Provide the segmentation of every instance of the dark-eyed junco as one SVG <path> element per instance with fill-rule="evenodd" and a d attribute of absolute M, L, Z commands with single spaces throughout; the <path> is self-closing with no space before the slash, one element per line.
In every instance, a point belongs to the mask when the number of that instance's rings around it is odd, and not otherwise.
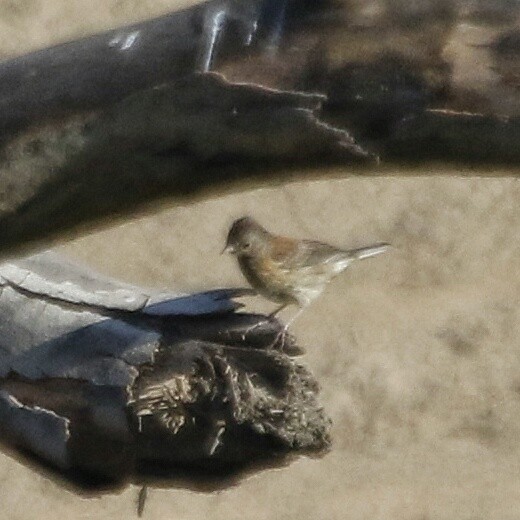
<path fill-rule="evenodd" d="M 383 253 L 389 248 L 389 244 L 381 243 L 356 249 L 344 250 L 316 241 L 295 239 L 272 234 L 250 217 L 243 217 L 233 223 L 229 232 L 224 252 L 228 252 L 236 255 L 242 272 L 252 287 L 265 297 L 281 304 L 271 315 L 271 317 L 290 304 L 296 304 L 301 308 L 286 325 L 286 329 L 305 307 L 313 300 L 321 294 L 329 281 L 344 270 L 355 260 L 367 258 Z"/>

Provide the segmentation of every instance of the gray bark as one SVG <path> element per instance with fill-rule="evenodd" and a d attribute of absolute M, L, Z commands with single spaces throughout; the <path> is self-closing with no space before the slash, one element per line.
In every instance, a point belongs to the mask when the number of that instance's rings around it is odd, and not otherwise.
<path fill-rule="evenodd" d="M 125 480 L 140 472 L 176 473 L 181 469 L 223 471 L 245 466 L 262 459 L 274 460 L 290 451 L 320 451 L 328 447 L 330 422 L 317 401 L 318 386 L 310 372 L 287 355 L 299 349 L 286 337 L 284 352 L 280 351 L 282 327 L 277 321 L 264 316 L 238 313 L 234 298 L 248 290 L 218 290 L 187 296 L 153 294 L 134 287 L 102 279 L 47 253 L 0 267 L 0 404 L 1 438 L 8 444 L 22 449 L 72 477 L 89 476 L 99 480 Z"/>

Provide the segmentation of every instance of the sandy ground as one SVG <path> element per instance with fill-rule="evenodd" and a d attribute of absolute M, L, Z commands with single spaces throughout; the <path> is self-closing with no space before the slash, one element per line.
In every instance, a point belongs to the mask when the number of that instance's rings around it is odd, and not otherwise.
<path fill-rule="evenodd" d="M 422 519 L 514 519 L 520 516 L 520 470 L 517 440 L 520 433 L 520 355 L 517 340 L 520 330 L 517 223 L 520 219 L 520 183 L 515 179 L 400 178 L 380 179 L 353 179 L 292 184 L 281 188 L 248 191 L 167 210 L 102 231 L 58 248 L 65 254 L 112 276 L 145 285 L 189 291 L 244 283 L 232 258 L 218 255 L 231 220 L 249 213 L 271 229 L 296 236 L 317 238 L 349 247 L 386 239 L 394 245 L 392 253 L 359 263 L 330 285 L 326 293 L 295 323 L 293 331 L 308 351 L 302 361 L 312 368 L 322 385 L 322 400 L 333 420 L 334 449 L 322 460 L 302 458 L 285 468 L 261 472 L 224 491 L 210 494 L 181 489 L 151 489 L 146 514 L 148 518 L 283 518 Z M 137 487 L 87 500 L 6 457 L 0 469 L 8 492 L 4 502 L 15 518 L 30 518 L 34 509 L 86 518 L 123 518 L 133 514 Z M 250 308 L 272 308 L 272 304 L 251 300 Z"/>
<path fill-rule="evenodd" d="M 300 458 L 287 467 L 260 472 L 223 491 L 207 493 L 179 488 L 151 488 L 144 517 L 152 519 L 223 519 L 512 520 L 520 518 L 520 371 L 520 277 L 518 225 L 520 221 L 520 181 L 512 178 L 488 179 L 457 178 L 457 172 L 448 170 L 436 178 L 357 178 L 291 184 L 284 187 L 248 191 L 162 210 L 158 214 L 140 217 L 57 248 L 63 253 L 113 277 L 148 286 L 189 291 L 244 284 L 234 259 L 219 255 L 231 220 L 248 213 L 274 231 L 294 236 L 320 239 L 340 246 L 355 247 L 386 239 L 395 246 L 387 255 L 358 263 L 331 284 L 325 294 L 299 318 L 292 330 L 308 353 L 302 358 L 321 382 L 323 403 L 334 422 L 332 451 L 322 459 Z M 8 453 L 0 453 L 0 517 L 8 520 L 39 518 L 112 519 L 135 518 L 136 486 L 94 497 L 83 497 L 42 472 L 37 472 Z M 56 25 L 64 26 L 57 39 L 91 29 L 74 21 L 83 8 L 80 1 L 69 2 L 64 13 L 63 2 L 19 0 L 0 4 L 0 20 L 8 19 L 3 10 L 29 10 L 20 22 L 25 28 L 38 19 L 43 31 L 28 38 L 25 49 L 48 44 L 45 35 Z M 92 2 L 92 14 L 103 27 L 167 10 L 174 2 L 114 2 Z M 251 308 L 272 309 L 272 305 L 255 299 L 248 302 Z M 15 37 L 3 34 L 13 44 Z"/>

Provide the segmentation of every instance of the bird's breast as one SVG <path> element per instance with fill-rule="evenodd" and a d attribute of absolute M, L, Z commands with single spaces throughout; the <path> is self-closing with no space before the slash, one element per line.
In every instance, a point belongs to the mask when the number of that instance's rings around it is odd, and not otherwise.
<path fill-rule="evenodd" d="M 250 257 L 241 255 L 238 259 L 241 270 L 245 277 L 253 288 L 267 298 L 282 303 L 296 302 L 293 290 L 293 285 L 289 274 L 280 268 L 278 264 L 266 256 Z"/>

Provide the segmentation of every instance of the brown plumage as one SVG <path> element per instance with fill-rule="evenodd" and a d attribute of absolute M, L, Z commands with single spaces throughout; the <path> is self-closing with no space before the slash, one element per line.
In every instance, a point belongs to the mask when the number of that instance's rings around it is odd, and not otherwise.
<path fill-rule="evenodd" d="M 314 299 L 320 295 L 329 281 L 348 267 L 354 260 L 366 258 L 380 254 L 388 249 L 389 243 L 380 243 L 372 246 L 349 250 L 343 250 L 321 242 L 308 240 L 299 240 L 272 234 L 250 217 L 244 217 L 234 222 L 228 234 L 225 251 L 236 255 L 242 272 L 252 287 L 265 297 L 282 305 L 273 314 L 290 304 L 297 304 L 302 310 Z"/>

